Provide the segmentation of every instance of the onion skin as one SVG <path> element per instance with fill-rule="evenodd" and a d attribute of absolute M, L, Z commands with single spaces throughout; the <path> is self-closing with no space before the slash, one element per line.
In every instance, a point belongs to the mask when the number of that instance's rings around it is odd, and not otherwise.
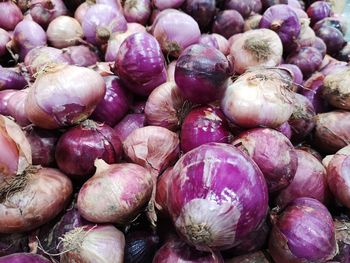
<path fill-rule="evenodd" d="M 147 33 L 137 33 L 128 37 L 122 44 L 119 49 L 115 63 L 115 72 L 121 79 L 125 86 L 137 95 L 146 96 L 150 94 L 152 90 L 166 81 L 166 73 L 165 60 L 158 43 L 154 37 Z"/>
<path fill-rule="evenodd" d="M 139 1 L 131 0 L 125 0 L 123 4 L 124 9 L 123 7 L 124 15 L 125 17 L 128 22 L 135 22 L 139 23 L 145 26 L 151 14 L 151 1 L 149 0 L 143 0 Z"/>
<path fill-rule="evenodd" d="M 85 16 L 87 11 L 90 7 L 90 3 L 89 5 L 85 0 L 84 2 L 80 4 L 77 8 L 74 13 L 74 18 L 78 21 L 79 21 L 80 24 L 82 24 L 84 16 Z"/>
<path fill-rule="evenodd" d="M 117 132 L 121 142 L 124 142 L 129 135 L 136 129 L 141 128 L 145 126 L 145 115 L 143 114 L 127 114 L 113 129 Z"/>
<path fill-rule="evenodd" d="M 73 65 L 84 67 L 86 67 L 94 65 L 99 61 L 99 58 L 97 54 L 89 48 L 88 47 L 83 45 L 78 45 L 80 46 L 71 46 L 64 50 L 71 60 Z"/>
<path fill-rule="evenodd" d="M 341 218 L 336 218 L 334 221 L 336 232 L 336 238 L 339 250 L 339 251 L 335 258 L 333 259 L 337 261 L 337 262 L 341 262 L 348 263 L 350 259 L 350 255 L 349 236 L 349 218 L 347 217 L 339 217 Z"/>
<path fill-rule="evenodd" d="M 225 2 L 225 9 L 235 10 L 237 11 L 245 18 L 249 17 L 249 16 L 251 13 L 251 0 L 243 2 L 239 0 L 230 0 Z"/>
<path fill-rule="evenodd" d="M 25 103 L 29 90 L 27 89 L 23 89 L 25 90 L 20 90 L 15 93 L 8 101 L 8 103 L 7 108 L 10 116 L 13 117 L 17 124 L 18 124 L 23 127 L 28 125 L 31 123 L 28 119 L 27 114 L 25 110 Z"/>
<path fill-rule="evenodd" d="M 311 20 L 311 24 L 314 24 L 323 19 L 327 17 L 329 17 L 333 15 L 331 4 L 327 2 L 321 1 L 317 1 L 312 4 L 312 5 L 308 7 L 307 12 L 307 13 Z"/>
<path fill-rule="evenodd" d="M 0 91 L 0 114 L 6 116 L 10 115 L 9 114 L 8 107 L 8 102 L 11 97 L 17 92 L 17 90 L 7 89 L 5 90 Z"/>
<path fill-rule="evenodd" d="M 347 71 L 342 71 L 333 73 L 326 76 L 324 80 L 323 97 L 333 106 L 337 108 L 346 110 L 350 110 L 350 91 L 349 87 L 350 75 L 350 70 L 345 70 Z"/>
<path fill-rule="evenodd" d="M 157 181 L 156 194 L 155 200 L 157 209 L 161 217 L 171 218 L 169 212 L 167 208 L 168 196 L 168 185 L 171 181 L 172 177 L 172 171 L 173 167 L 168 167 L 162 174 L 158 179 Z"/>
<path fill-rule="evenodd" d="M 189 47 L 181 54 L 177 61 L 175 71 L 175 81 L 184 98 L 192 102 L 202 104 L 208 103 L 220 98 L 226 86 L 225 84 L 232 72 L 230 63 L 222 53 L 216 49 L 211 47 L 196 44 Z"/>
<path fill-rule="evenodd" d="M 16 253 L 4 257 L 0 257 L 0 263 L 19 263 L 23 262 L 30 263 L 50 263 L 51 261 L 39 255 L 34 254 L 30 253 Z"/>
<path fill-rule="evenodd" d="M 0 28 L 0 58 L 6 54 L 7 53 L 7 49 L 6 45 L 11 39 L 10 34 L 6 31 L 4 29 Z"/>
<path fill-rule="evenodd" d="M 283 68 L 285 68 L 291 71 L 293 76 L 293 80 L 295 84 L 300 85 L 304 84 L 303 83 L 303 75 L 299 67 L 293 64 L 282 64 L 278 67 Z"/>
<path fill-rule="evenodd" d="M 254 29 L 259 29 L 259 24 L 262 16 L 259 14 L 255 14 L 249 17 L 245 20 L 244 28 L 244 32 Z"/>
<path fill-rule="evenodd" d="M 181 6 L 185 1 L 186 0 L 152 0 L 153 5 L 158 9 L 161 10 L 172 8 L 177 8 Z"/>
<path fill-rule="evenodd" d="M 321 38 L 317 37 L 316 36 L 314 44 L 311 46 L 319 50 L 324 58 L 324 55 L 325 57 L 327 51 L 327 47 L 323 40 Z"/>
<path fill-rule="evenodd" d="M 251 253 L 246 255 L 235 257 L 231 259 L 225 260 L 226 263 L 269 263 L 271 262 L 262 251 L 257 251 L 259 252 Z"/>
<path fill-rule="evenodd" d="M 330 26 L 322 26 L 317 29 L 315 29 L 315 32 L 317 36 L 323 40 L 327 47 L 327 53 L 333 55 L 338 53 L 346 44 L 345 40 L 341 31 L 337 29 Z"/>
<path fill-rule="evenodd" d="M 34 124 L 42 128 L 49 129 L 54 129 L 65 126 L 73 125 L 86 119 L 94 110 L 97 105 L 103 98 L 106 90 L 103 78 L 97 73 L 90 69 L 86 68 L 68 65 L 60 65 L 52 67 L 46 72 L 40 75 L 36 80 L 30 90 L 26 103 L 26 108 L 29 120 Z M 84 82 L 80 81 L 84 78 Z M 54 101 L 51 100 L 54 96 Z"/>
<path fill-rule="evenodd" d="M 7 31 L 12 31 L 16 26 L 19 22 L 23 20 L 23 16 L 21 11 L 14 2 L 7 0 L 0 2 L 0 10 L 2 10 L 4 15 L 0 17 L 0 28 L 1 28 Z"/>
<path fill-rule="evenodd" d="M 128 223 L 136 217 L 142 208 L 149 200 L 151 196 L 153 184 L 152 175 L 144 168 L 139 165 L 128 163 L 108 165 L 104 162 L 99 160 L 95 162 L 97 169 L 95 175 L 83 185 L 79 192 L 77 205 L 80 213 L 85 219 L 95 223 L 111 223 L 124 224 Z"/>
<path fill-rule="evenodd" d="M 45 29 L 54 18 L 65 15 L 69 12 L 68 11 L 65 5 L 62 0 L 48 0 L 50 1 L 42 0 L 33 0 L 31 1 L 30 2 L 30 14 L 34 21 L 40 25 Z"/>
<path fill-rule="evenodd" d="M 3 195 L 0 205 L 0 233 L 11 233 L 28 231 L 36 228 L 54 218 L 68 203 L 73 190 L 71 181 L 63 174 L 56 169 L 48 168 L 34 168 L 34 172 L 27 170 L 26 174 L 21 176 L 27 177 L 23 189 L 17 190 L 17 192 L 9 192 L 5 198 Z M 2 186 L 8 186 L 5 182 Z"/>
<path fill-rule="evenodd" d="M 215 4 L 215 0 L 186 0 L 183 6 L 184 11 L 196 20 L 202 32 L 210 27 L 215 15 L 216 11 Z"/>
<path fill-rule="evenodd" d="M 269 243 L 269 251 L 275 262 L 293 263 L 298 262 L 325 262 L 331 259 L 335 256 L 337 250 L 336 245 L 334 224 L 331 215 L 323 204 L 316 200 L 311 198 L 297 198 L 290 204 L 278 218 L 272 230 Z"/>
<path fill-rule="evenodd" d="M 171 183 L 168 184 L 168 202 L 167 206 L 178 233 L 190 244 L 202 251 L 207 251 L 228 249 L 240 243 L 250 232 L 255 230 L 264 219 L 267 211 L 268 193 L 266 183 L 260 170 L 252 160 L 241 151 L 230 145 L 219 143 L 209 143 L 200 146 L 182 156 L 173 168 Z M 232 199 L 226 196 L 227 190 L 237 198 Z M 254 198 L 249 197 L 254 193 Z M 230 176 L 226 177 L 228 172 Z"/>
<path fill-rule="evenodd" d="M 11 69 L 5 68 L 0 67 L 0 90 L 15 89 L 17 90 L 22 89 L 28 84 L 25 78 L 19 73 Z"/>
<path fill-rule="evenodd" d="M 229 44 L 227 39 L 219 34 L 214 33 L 212 34 L 202 34 L 200 40 L 199 39 L 199 44 L 208 45 L 217 49 L 221 51 L 224 55 L 228 55 L 229 53 Z"/>
<path fill-rule="evenodd" d="M 298 158 L 293 146 L 287 138 L 277 131 L 266 128 L 256 128 L 245 132 L 236 137 L 232 144 L 238 148 L 246 152 L 255 162 L 258 165 L 265 177 L 270 193 L 278 191 L 288 186 L 292 181 L 296 172 L 298 164 Z M 268 156 L 265 154 L 269 152 Z"/>
<path fill-rule="evenodd" d="M 215 33 L 219 34 L 223 36 L 228 39 L 229 38 L 234 35 L 240 33 L 242 33 L 244 28 L 244 20 L 240 13 L 235 10 L 226 10 L 221 12 L 216 16 L 216 17 L 212 27 L 212 32 Z"/>
<path fill-rule="evenodd" d="M 274 129 L 276 130 L 283 134 L 285 136 L 290 140 L 292 137 L 292 129 L 288 122 L 286 122 L 284 123 L 278 127 Z"/>

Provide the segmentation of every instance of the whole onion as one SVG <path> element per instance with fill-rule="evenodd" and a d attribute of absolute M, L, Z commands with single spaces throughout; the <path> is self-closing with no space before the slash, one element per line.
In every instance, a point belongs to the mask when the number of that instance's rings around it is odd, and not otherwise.
<path fill-rule="evenodd" d="M 341 31 L 337 29 L 330 26 L 322 26 L 317 29 L 315 29 L 315 32 L 317 36 L 323 40 L 327 47 L 327 53 L 330 54 L 337 54 L 346 44 L 344 37 Z"/>
<path fill-rule="evenodd" d="M 285 136 L 279 132 L 275 130 L 267 128 L 259 128 L 245 131 L 237 137 L 235 139 L 232 143 L 234 145 L 238 148 L 246 152 L 255 162 L 259 167 L 264 175 L 270 192 L 276 192 L 288 186 L 292 181 L 295 175 L 298 165 L 298 158 L 293 146 Z"/>
<path fill-rule="evenodd" d="M 143 114 L 127 114 L 113 129 L 117 132 L 121 142 L 124 142 L 127 137 L 136 129 L 144 127 L 145 123 L 145 115 Z"/>
<path fill-rule="evenodd" d="M 327 47 L 323 40 L 321 38 L 317 37 L 316 36 L 315 41 L 312 46 L 313 47 L 319 50 L 324 58 L 324 55 L 325 57 L 327 51 Z"/>
<path fill-rule="evenodd" d="M 234 10 L 238 11 L 244 18 L 248 18 L 251 13 L 251 11 L 252 5 L 250 0 L 248 1 L 233 0 L 229 0 L 225 2 L 225 9 Z"/>
<path fill-rule="evenodd" d="M 328 17 L 332 16 L 333 12 L 332 13 L 332 8 L 331 4 L 325 1 L 315 1 L 313 4 L 308 7 L 307 12 L 307 13 L 311 20 L 311 23 L 314 24 L 323 19 L 327 17 Z"/>
<path fill-rule="evenodd" d="M 184 120 L 182 124 L 180 138 L 181 138 L 180 142 L 182 151 L 187 152 L 203 144 L 211 142 L 225 143 L 229 143 L 230 139 L 230 134 L 227 121 L 224 115 L 221 110 L 217 107 L 209 105 L 196 108 L 190 111 Z"/>
<path fill-rule="evenodd" d="M 302 85 L 303 83 L 303 75 L 299 67 L 293 64 L 282 64 L 278 67 L 289 69 L 288 70 L 292 72 L 293 78 L 294 83 L 298 85 Z"/>
<path fill-rule="evenodd" d="M 192 17 L 185 13 L 175 10 L 166 10 L 162 11 L 157 17 L 156 21 L 153 24 L 151 30 L 152 35 L 156 38 L 160 45 L 163 52 L 167 55 L 178 57 L 183 51 L 183 50 L 192 45 L 198 43 L 201 33 L 199 27 L 197 23 Z"/>
<path fill-rule="evenodd" d="M 41 128 L 52 129 L 65 126 L 73 125 L 86 119 L 94 110 L 98 103 L 102 100 L 105 93 L 105 83 L 102 77 L 91 69 L 63 64 L 48 68 L 45 72 L 38 76 L 31 88 L 27 98 L 26 105 L 27 115 L 30 121 Z"/>
<path fill-rule="evenodd" d="M 161 10 L 172 8 L 177 8 L 181 6 L 185 1 L 186 0 L 152 0 L 153 5 L 158 9 Z"/>
<path fill-rule="evenodd" d="M 8 116 L 9 115 L 8 108 L 8 102 L 9 100 L 12 96 L 14 94 L 18 91 L 17 90 L 7 89 L 0 91 L 0 115 Z"/>
<path fill-rule="evenodd" d="M 269 263 L 271 262 L 264 252 L 263 251 L 259 251 L 257 252 L 256 252 L 240 256 L 236 257 L 233 258 L 225 261 L 227 263 Z"/>
<path fill-rule="evenodd" d="M 258 29 L 259 27 L 259 25 L 262 15 L 258 14 L 255 14 L 249 17 L 245 20 L 244 28 L 244 32 L 254 29 Z"/>
<path fill-rule="evenodd" d="M 4 29 L 0 28 L 0 57 L 1 57 L 7 53 L 7 45 L 6 47 L 7 43 L 11 40 L 10 34 L 6 31 Z"/>
<path fill-rule="evenodd" d="M 291 202 L 281 215 L 279 215 L 277 221 L 274 225 L 270 236 L 269 245 L 269 251 L 275 262 L 283 262 L 287 263 L 292 262 L 325 262 L 333 258 L 337 251 L 334 224 L 331 215 L 325 206 L 317 200 L 310 198 L 298 198 Z"/>
<path fill-rule="evenodd" d="M 86 219 L 92 222 L 99 223 L 110 223 L 125 224 L 131 221 L 140 213 L 143 206 L 150 201 L 153 185 L 152 175 L 144 168 L 138 165 L 129 163 L 117 164 L 109 165 L 99 158 L 95 163 L 96 167 L 96 172 L 93 177 L 88 180 L 80 189 L 77 203 L 80 214 Z"/>
<path fill-rule="evenodd" d="M 7 109 L 8 109 L 9 116 L 13 117 L 17 124 L 21 126 L 26 126 L 30 124 L 30 122 L 28 119 L 27 114 L 25 110 L 25 102 L 29 92 L 29 89 L 23 89 L 25 90 L 20 90 L 15 93 L 8 101 Z"/>
<path fill-rule="evenodd" d="M 90 176 L 95 173 L 94 161 L 99 157 L 108 163 L 116 163 L 121 159 L 122 153 L 122 148 L 120 140 L 117 133 L 112 128 L 105 124 L 95 122 L 90 120 L 86 120 L 79 125 L 70 129 L 63 134 L 58 141 L 55 153 L 55 158 L 59 168 L 73 179 L 84 181 Z"/>
<path fill-rule="evenodd" d="M 226 10 L 221 12 L 216 16 L 212 27 L 212 31 L 213 33 L 217 33 L 225 37 L 225 38 L 229 38 L 233 35 L 240 33 L 242 33 L 244 28 L 244 20 L 240 13 L 238 11 L 234 10 Z"/>
<path fill-rule="evenodd" d="M 21 11 L 19 8 L 13 1 L 9 0 L 5 0 L 0 2 L 0 11 L 1 9 L 3 15 L 0 18 L 0 28 L 1 28 L 7 31 L 12 31 L 16 26 L 19 22 L 23 20 L 23 16 Z"/>
<path fill-rule="evenodd" d="M 59 48 L 63 48 L 76 45 L 80 43 L 83 37 L 83 30 L 79 22 L 73 18 L 68 16 L 60 16 L 51 21 L 47 29 L 47 37 L 50 44 L 54 47 Z"/>
<path fill-rule="evenodd" d="M 264 69 L 252 71 L 240 76 L 236 81 L 228 86 L 221 102 L 221 108 L 228 119 L 241 127 L 250 128 L 259 126 L 272 127 L 270 128 L 278 127 L 289 119 L 293 111 L 293 106 L 294 94 L 291 90 L 291 77 L 289 80 L 283 72 L 273 69 Z"/>
<path fill-rule="evenodd" d="M 256 229 L 264 219 L 267 211 L 268 194 L 266 183 L 260 170 L 248 156 L 233 146 L 220 143 L 209 143 L 200 146 L 182 156 L 173 168 L 171 181 L 168 185 L 168 202 L 167 206 L 178 233 L 190 244 L 199 250 L 206 251 L 228 249 L 240 243 L 248 234 Z"/>
<path fill-rule="evenodd" d="M 34 229 L 43 224 L 49 221 L 59 214 L 68 203 L 73 190 L 71 181 L 63 174 L 56 169 L 36 167 L 28 167 L 23 174 L 17 176 L 1 184 L 0 207 L 0 233 L 11 233 L 28 231 Z"/>
<path fill-rule="evenodd" d="M 130 22 L 135 22 L 139 23 L 143 25 L 146 25 L 151 14 L 151 1 L 149 0 L 140 0 L 142 1 L 134 0 L 125 0 L 123 3 L 123 7 L 124 15 L 127 21 Z"/>
<path fill-rule="evenodd" d="M 242 75 L 249 67 L 258 66 L 270 66 L 274 67 L 281 63 L 283 51 L 283 47 L 281 41 L 276 33 L 268 29 L 258 29 L 245 32 L 234 41 L 230 48 L 230 54 L 231 62 L 234 67 L 234 71 Z"/>
<path fill-rule="evenodd" d="M 212 34 L 202 34 L 200 40 L 199 39 L 199 44 L 206 45 L 213 47 L 221 51 L 224 55 L 228 55 L 229 51 L 229 44 L 227 39 L 219 34 L 214 33 Z"/>
<path fill-rule="evenodd" d="M 76 228 L 65 234 L 62 240 L 61 257 L 60 263 L 70 263 L 72 259 L 84 262 L 92 262 L 98 259 L 100 263 L 123 263 L 124 256 L 125 238 L 122 232 L 120 231 L 112 225 L 85 225 L 85 226 Z"/>
<path fill-rule="evenodd" d="M 51 21 L 57 17 L 65 15 L 69 12 L 68 11 L 65 5 L 62 0 L 34 0 L 30 1 L 30 14 L 34 21 L 40 25 L 44 28 L 48 26 Z"/>
<path fill-rule="evenodd" d="M 22 89 L 28 84 L 26 80 L 23 75 L 9 68 L 6 68 L 0 67 L 0 90 L 15 89 L 17 90 Z"/>
<path fill-rule="evenodd" d="M 51 261 L 39 255 L 38 255 L 31 253 L 15 253 L 7 256 L 1 257 L 0 258 L 0 263 L 18 263 L 22 262 L 31 263 L 50 263 Z"/>
<path fill-rule="evenodd" d="M 86 67 L 94 65 L 99 61 L 99 58 L 97 54 L 92 50 L 88 47 L 83 45 L 78 45 L 80 46 L 71 46 L 67 48 L 63 51 L 67 54 L 72 62 L 72 64 L 77 66 Z"/>
<path fill-rule="evenodd" d="M 224 55 L 215 48 L 198 44 L 188 47 L 177 60 L 175 71 L 175 81 L 185 99 L 195 103 L 207 103 L 220 98 L 226 86 L 226 82 L 230 76 L 232 71 L 230 63 Z"/>
<path fill-rule="evenodd" d="M 196 20 L 201 30 L 202 31 L 206 30 L 210 27 L 215 15 L 216 11 L 215 4 L 215 0 L 186 0 L 183 6 L 183 10 L 192 17 Z"/>
<path fill-rule="evenodd" d="M 29 242 L 27 233 L 13 233 L 15 234 L 0 235 L 0 257 L 20 252 L 28 252 L 29 250 L 28 244 Z"/>

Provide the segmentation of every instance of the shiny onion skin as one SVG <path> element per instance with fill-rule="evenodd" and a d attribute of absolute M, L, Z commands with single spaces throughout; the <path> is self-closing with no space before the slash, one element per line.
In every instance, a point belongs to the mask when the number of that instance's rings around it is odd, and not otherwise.
<path fill-rule="evenodd" d="M 1 257 L 0 258 L 0 263 L 25 263 L 50 263 L 51 261 L 47 259 L 42 256 L 31 253 L 15 253 L 7 256 Z"/>
<path fill-rule="evenodd" d="M 284 123 L 278 127 L 274 129 L 276 130 L 283 134 L 285 136 L 290 140 L 292 136 L 292 129 L 288 122 L 286 122 Z"/>
<path fill-rule="evenodd" d="M 202 32 L 204 32 L 210 27 L 216 12 L 215 2 L 217 1 L 213 0 L 186 0 L 183 6 L 183 10 L 193 18 L 196 20 Z"/>
<path fill-rule="evenodd" d="M 329 17 L 333 15 L 331 3 L 330 3 L 323 1 L 317 1 L 312 4 L 312 5 L 308 7 L 307 12 L 308 16 L 310 17 L 311 23 L 312 24 L 314 24 L 323 19 L 327 17 Z"/>
<path fill-rule="evenodd" d="M 145 126 L 145 115 L 140 113 L 136 113 L 134 114 L 129 114 L 124 117 L 114 128 L 114 129 L 117 133 L 122 143 L 123 142 L 124 142 L 127 137 L 136 129 L 141 128 Z"/>
<path fill-rule="evenodd" d="M 31 0 L 29 4 L 30 10 L 30 14 L 34 21 L 38 23 L 40 25 L 45 29 L 46 29 L 50 22 L 57 17 L 65 15 L 69 12 L 68 11 L 63 1 L 61 0 Z"/>
<path fill-rule="evenodd" d="M 12 31 L 19 22 L 22 21 L 23 17 L 21 10 L 19 8 L 13 1 L 9 0 L 5 0 L 0 2 L 0 9 L 2 12 L 2 14 L 0 18 L 0 28 L 1 28 L 7 31 Z"/>
<path fill-rule="evenodd" d="M 152 91 L 154 89 L 166 81 L 166 73 L 165 60 L 157 40 L 151 35 L 147 33 L 137 33 L 128 37 L 120 46 L 115 63 L 115 72 L 121 79 L 125 86 L 137 95 L 148 96 Z"/>
<path fill-rule="evenodd" d="M 207 251 L 228 249 L 240 243 L 251 232 L 257 229 L 265 218 L 268 207 L 268 190 L 262 173 L 250 157 L 231 145 L 219 143 L 209 143 L 200 146 L 182 156 L 173 168 L 171 181 L 168 185 L 168 196 L 167 207 L 177 231 L 186 242 L 202 251 Z"/>
<path fill-rule="evenodd" d="M 34 166 L 26 169 L 24 173 L 8 181 L 1 184 L 0 215 L 0 233 L 11 233 L 28 231 L 36 228 L 44 224 L 52 219 L 62 211 L 69 201 L 73 190 L 71 181 L 66 176 L 56 169 L 36 167 Z"/>
<path fill-rule="evenodd" d="M 202 104 L 208 103 L 220 98 L 226 87 L 226 82 L 232 73 L 232 69 L 230 64 L 226 57 L 219 51 L 215 48 L 197 44 L 189 47 L 183 51 L 176 64 L 175 73 L 175 81 L 185 99 L 195 103 Z"/>
<path fill-rule="evenodd" d="M 269 259 L 263 251 L 259 251 L 257 252 L 256 252 L 240 256 L 225 260 L 225 263 L 271 263 L 270 259 Z"/>
<path fill-rule="evenodd" d="M 1 90 L 0 93 L 0 115 L 8 116 L 9 115 L 8 106 L 8 102 L 11 97 L 18 91 L 16 90 L 11 89 L 7 89 L 5 90 Z"/>
<path fill-rule="evenodd" d="M 225 9 L 230 9 L 238 11 L 244 18 L 248 18 L 251 13 L 252 5 L 251 0 L 245 1 L 244 2 L 239 0 L 230 0 L 225 2 Z"/>
<path fill-rule="evenodd" d="M 295 149 L 298 159 L 298 166 L 294 177 L 292 182 L 285 188 L 281 190 L 275 200 L 276 205 L 280 208 L 284 208 L 291 202 L 295 199 L 301 197 L 308 197 L 313 198 L 326 205 L 329 200 L 330 194 L 328 187 L 327 180 L 327 174 L 325 169 L 320 160 L 316 159 L 312 154 L 307 152 L 303 150 Z"/>
<path fill-rule="evenodd" d="M 269 245 L 269 251 L 275 262 L 291 263 L 302 262 L 325 262 L 333 258 L 337 251 L 334 224 L 331 215 L 325 206 L 317 200 L 310 198 L 298 198 L 291 202 L 281 215 L 279 215 L 275 222 L 270 236 Z"/>
<path fill-rule="evenodd" d="M 50 67 L 38 76 L 31 88 L 26 103 L 26 108 L 29 120 L 34 124 L 42 128 L 49 129 L 55 129 L 61 127 L 72 125 L 87 119 L 94 110 L 98 103 L 103 99 L 106 90 L 103 78 L 97 73 L 90 69 L 81 67 L 60 64 L 56 66 Z"/>
<path fill-rule="evenodd" d="M 86 182 L 81 188 L 79 192 L 77 205 L 80 213 L 83 217 L 91 222 L 98 223 L 109 223 L 126 224 L 132 221 L 140 213 L 142 209 L 148 202 L 151 197 L 153 182 L 151 173 L 144 168 L 136 164 L 128 163 L 107 165 L 104 161 L 98 159 L 95 163 L 97 169 L 95 175 Z"/>
<path fill-rule="evenodd" d="M 230 139 L 231 138 L 227 121 L 224 115 L 221 110 L 217 107 L 210 105 L 196 108 L 190 111 L 184 120 L 181 127 L 180 140 L 181 148 L 183 152 L 187 152 L 203 144 L 212 142 L 225 143 L 229 143 Z"/>
<path fill-rule="evenodd" d="M 28 84 L 25 78 L 19 73 L 13 70 L 8 68 L 4 68 L 0 67 L 0 90 L 15 89 L 17 90 L 22 89 Z"/>
<path fill-rule="evenodd" d="M 327 47 L 327 53 L 332 55 L 336 55 L 346 44 L 344 37 L 341 31 L 336 28 L 329 26 L 323 25 L 318 28 L 314 29 L 317 36 L 323 40 Z"/>
<path fill-rule="evenodd" d="M 272 129 L 266 128 L 256 128 L 244 132 L 237 137 L 235 139 L 232 143 L 235 146 L 248 154 L 255 162 L 259 167 L 264 175 L 270 192 L 276 192 L 288 186 L 292 181 L 296 172 L 298 164 L 298 158 L 293 146 L 289 140 L 281 133 Z"/>

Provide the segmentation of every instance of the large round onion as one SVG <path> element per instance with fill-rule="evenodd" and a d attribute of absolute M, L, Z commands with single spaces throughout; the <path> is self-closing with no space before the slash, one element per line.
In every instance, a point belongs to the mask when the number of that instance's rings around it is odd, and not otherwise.
<path fill-rule="evenodd" d="M 198 147 L 182 156 L 173 168 L 171 181 L 168 185 L 168 209 L 178 232 L 188 243 L 203 251 L 227 249 L 239 244 L 247 235 L 259 226 L 265 217 L 267 211 L 268 193 L 266 183 L 260 170 L 248 156 L 233 146 L 220 143 L 209 143 Z"/>
<path fill-rule="evenodd" d="M 75 124 L 88 118 L 105 94 L 105 83 L 102 77 L 97 73 L 90 69 L 86 68 L 68 65 L 58 65 L 49 68 L 43 73 L 39 75 L 30 90 L 26 103 L 26 108 L 29 120 L 36 125 L 42 128 L 51 129 Z"/>
<path fill-rule="evenodd" d="M 216 15 L 215 20 L 212 27 L 212 32 L 219 34 L 225 37 L 225 38 L 229 38 L 234 35 L 240 33 L 242 33 L 244 29 L 244 20 L 240 13 L 238 11 L 234 10 L 225 10 L 221 12 L 220 12 Z"/>

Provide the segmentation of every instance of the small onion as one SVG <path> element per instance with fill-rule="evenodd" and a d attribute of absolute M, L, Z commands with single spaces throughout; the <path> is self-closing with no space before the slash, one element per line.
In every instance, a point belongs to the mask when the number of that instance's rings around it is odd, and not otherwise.
<path fill-rule="evenodd" d="M 226 260 L 225 263 L 269 263 L 271 262 L 264 252 L 260 251 L 257 252 L 248 254 L 236 257 Z"/>
<path fill-rule="evenodd" d="M 212 31 L 213 33 L 217 33 L 225 37 L 225 38 L 229 38 L 234 35 L 240 33 L 242 33 L 244 28 L 244 20 L 240 13 L 235 10 L 227 10 L 220 12 L 215 18 L 215 20 L 212 27 Z"/>
<path fill-rule="evenodd" d="M 17 90 L 25 88 L 26 84 L 27 86 L 28 84 L 26 80 L 21 74 L 13 70 L 8 68 L 4 68 L 0 67 L 0 90 L 15 89 Z"/>
<path fill-rule="evenodd" d="M 23 20 L 23 16 L 21 11 L 19 8 L 13 1 L 9 0 L 5 0 L 0 2 L 0 10 L 2 11 L 2 15 L 0 17 L 0 28 L 1 28 L 7 31 L 12 31 L 16 26 L 19 22 Z"/>
<path fill-rule="evenodd" d="M 153 5 L 158 9 L 161 10 L 172 8 L 177 8 L 181 6 L 185 1 L 186 0 L 152 0 Z"/>
<path fill-rule="evenodd" d="M 311 20 L 311 24 L 314 24 L 323 19 L 327 17 L 329 17 L 333 15 L 331 4 L 325 1 L 315 1 L 313 4 L 308 7 L 307 12 L 307 13 Z"/>
<path fill-rule="evenodd" d="M 69 12 L 68 11 L 65 5 L 62 0 L 34 0 L 30 1 L 30 14 L 34 21 L 40 25 L 44 28 L 48 26 L 51 21 L 57 17 L 65 15 Z"/>
<path fill-rule="evenodd" d="M 8 116 L 9 114 L 8 107 L 8 102 L 12 95 L 16 93 L 17 91 L 18 90 L 7 89 L 5 90 L 0 91 L 0 115 Z"/>
<path fill-rule="evenodd" d="M 186 0 L 183 6 L 183 10 L 192 17 L 196 20 L 201 30 L 202 31 L 206 30 L 210 27 L 216 13 L 215 0 Z"/>
<path fill-rule="evenodd" d="M 150 0 L 126 0 L 124 1 L 123 2 L 123 7 L 124 15 L 127 21 L 130 22 L 136 22 L 141 24 L 144 25 L 146 24 L 151 14 L 151 4 Z"/>
<path fill-rule="evenodd" d="M 13 117 L 17 124 L 21 126 L 26 126 L 30 124 L 30 122 L 28 119 L 27 114 L 25 108 L 25 102 L 29 92 L 29 89 L 23 89 L 25 90 L 20 90 L 15 93 L 8 101 L 7 109 L 8 109 L 9 116 Z"/>
<path fill-rule="evenodd" d="M 10 34 L 6 31 L 4 29 L 0 28 L 0 58 L 7 53 L 7 44 L 11 39 Z"/>
<path fill-rule="evenodd" d="M 38 255 L 31 253 L 15 253 L 7 256 L 1 257 L 0 258 L 0 263 L 18 263 L 22 262 L 29 263 L 50 263 L 51 261 L 39 255 Z"/>
<path fill-rule="evenodd" d="M 254 29 L 258 29 L 259 28 L 259 24 L 262 17 L 263 16 L 259 14 L 255 14 L 249 17 L 245 20 L 244 28 L 244 32 Z"/>
<path fill-rule="evenodd" d="M 86 46 L 82 45 L 78 45 L 80 46 L 71 46 L 67 48 L 63 51 L 67 54 L 72 62 L 72 64 L 77 66 L 86 67 L 94 65 L 99 61 L 99 58 L 97 54 L 92 50 Z"/>
<path fill-rule="evenodd" d="M 141 128 L 145 126 L 145 115 L 143 114 L 127 114 L 114 128 L 114 129 L 117 133 L 122 143 L 123 142 L 124 142 L 127 137 L 135 130 L 139 128 Z"/>

